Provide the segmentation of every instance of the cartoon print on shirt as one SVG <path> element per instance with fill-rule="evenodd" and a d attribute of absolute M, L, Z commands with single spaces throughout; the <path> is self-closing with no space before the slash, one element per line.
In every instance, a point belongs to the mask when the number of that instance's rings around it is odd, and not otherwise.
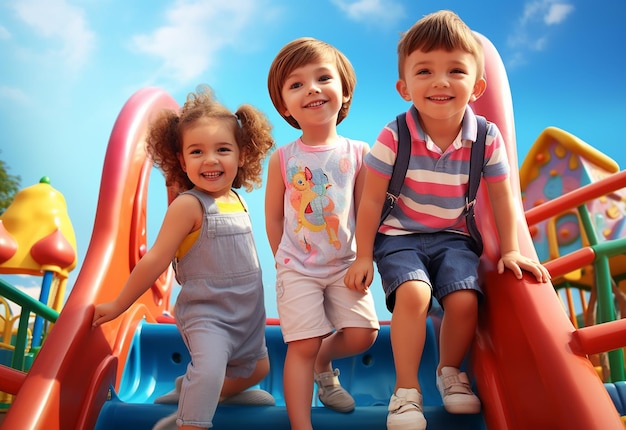
<path fill-rule="evenodd" d="M 333 199 L 328 194 L 328 190 L 332 185 L 329 181 L 327 176 L 322 169 L 311 169 L 307 167 L 291 166 L 287 172 L 289 183 L 293 190 L 291 194 L 291 204 L 297 212 L 297 225 L 293 232 L 302 233 L 301 243 L 306 252 L 311 252 L 311 246 L 307 239 L 306 231 L 301 231 L 303 227 L 311 232 L 317 232 L 325 230 L 328 236 L 329 243 L 333 245 L 336 249 L 340 248 L 341 244 L 338 238 L 339 218 L 334 212 L 335 206 Z"/>

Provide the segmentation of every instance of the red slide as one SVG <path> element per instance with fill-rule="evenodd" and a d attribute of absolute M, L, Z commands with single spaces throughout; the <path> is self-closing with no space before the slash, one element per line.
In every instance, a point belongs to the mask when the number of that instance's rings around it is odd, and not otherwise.
<path fill-rule="evenodd" d="M 143 144 L 150 115 L 163 108 L 178 108 L 177 103 L 159 88 L 146 88 L 134 94 L 123 108 L 114 126 L 106 155 L 93 234 L 81 271 L 64 308 L 28 373 L 24 374 L 0 367 L 0 389 L 17 395 L 2 424 L 2 429 L 33 429 L 50 430 L 93 429 L 111 387 L 118 388 L 131 341 L 138 323 L 145 317 L 150 323 L 168 307 L 172 275 L 168 272 L 122 317 L 95 330 L 91 326 L 93 303 L 115 298 L 133 267 L 146 250 L 146 208 L 148 183 L 151 166 L 146 160 Z M 484 420 L 489 429 L 587 429 L 624 430 L 619 414 L 586 354 L 626 346 L 626 320 L 578 330 L 571 325 L 551 284 L 539 284 L 528 274 L 519 282 L 510 272 L 499 276 L 494 269 L 500 253 L 485 188 L 481 187 L 481 205 L 477 211 L 485 245 L 481 265 L 486 297 L 471 358 L 472 369 L 484 406 Z M 520 199 L 518 228 L 523 254 L 536 256 L 521 205 L 511 96 L 506 74 L 498 53 L 490 42 L 483 38 L 486 54 L 487 93 L 475 104 L 475 110 L 497 124 L 505 139 L 512 171 L 512 187 Z"/>

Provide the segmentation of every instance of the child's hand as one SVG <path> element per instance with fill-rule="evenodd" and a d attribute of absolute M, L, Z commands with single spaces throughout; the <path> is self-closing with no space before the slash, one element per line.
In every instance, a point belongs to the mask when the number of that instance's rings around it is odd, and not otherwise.
<path fill-rule="evenodd" d="M 497 267 L 498 273 L 503 274 L 505 267 L 513 271 L 517 279 L 522 279 L 522 270 L 525 270 L 533 274 L 539 282 L 545 282 L 550 281 L 551 277 L 548 271 L 541 263 L 523 256 L 517 250 L 504 254 L 498 262 Z"/>
<path fill-rule="evenodd" d="M 352 264 L 348 270 L 344 278 L 344 283 L 347 288 L 362 292 L 366 292 L 373 279 L 373 263 L 371 259 L 363 258 L 357 258 Z"/>
<path fill-rule="evenodd" d="M 94 317 L 93 316 L 92 326 L 95 327 L 114 319 L 122 313 L 125 309 L 120 309 L 115 302 L 107 302 L 95 306 Z"/>

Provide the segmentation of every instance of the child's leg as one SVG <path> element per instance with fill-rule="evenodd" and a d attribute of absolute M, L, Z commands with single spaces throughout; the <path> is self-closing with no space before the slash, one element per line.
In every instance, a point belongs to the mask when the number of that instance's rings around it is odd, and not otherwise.
<path fill-rule="evenodd" d="M 187 426 L 186 425 L 179 427 L 179 430 L 205 430 L 206 428 L 207 427 L 203 427 Z"/>
<path fill-rule="evenodd" d="M 315 373 L 332 372 L 332 361 L 338 359 L 355 355 L 363 352 L 369 348 L 374 342 L 377 336 L 378 329 L 355 327 L 348 327 L 331 335 L 323 340 L 315 362 Z"/>
<path fill-rule="evenodd" d="M 426 426 L 426 421 L 423 414 L 423 403 L 418 376 L 418 371 L 426 336 L 426 319 L 431 298 L 431 290 L 429 285 L 422 281 L 409 281 L 400 285 L 395 292 L 395 304 L 392 315 L 390 334 L 396 373 L 396 385 L 388 407 L 387 430 L 424 430 Z"/>
<path fill-rule="evenodd" d="M 315 363 L 315 381 L 318 387 L 318 398 L 327 407 L 333 410 L 344 413 L 352 411 L 355 406 L 355 402 L 351 395 L 340 385 L 338 370 L 334 371 L 332 367 L 332 360 L 355 355 L 367 350 L 373 343 L 377 336 L 378 328 L 349 327 L 336 332 L 324 339 Z"/>
<path fill-rule="evenodd" d="M 258 360 L 255 368 L 253 372 L 249 377 L 243 378 L 232 378 L 226 377 L 222 388 L 220 400 L 230 397 L 243 391 L 258 383 L 269 373 L 270 365 L 268 356 Z"/>
<path fill-rule="evenodd" d="M 201 325 L 191 325 L 185 328 L 183 337 L 191 355 L 191 361 L 183 378 L 177 414 L 178 420 L 183 420 L 186 424 L 180 426 L 180 430 L 195 430 L 208 428 L 213 418 L 219 399 L 219 393 L 223 385 L 228 358 L 227 348 L 220 344 L 221 336 L 213 336 Z"/>
<path fill-rule="evenodd" d="M 220 400 L 230 397 L 243 391 L 250 387 L 259 383 L 268 374 L 270 367 L 269 357 L 265 357 L 258 361 L 251 375 L 246 378 L 225 378 Z M 178 428 L 180 430 L 197 430 L 206 429 L 206 427 L 183 426 Z"/>
<path fill-rule="evenodd" d="M 431 287 L 423 281 L 409 281 L 399 286 L 396 291 L 395 306 L 393 310 L 390 330 L 396 377 L 396 384 L 394 392 L 399 388 L 414 388 L 421 391 L 418 379 L 418 371 L 426 336 L 426 320 L 431 298 Z"/>
<path fill-rule="evenodd" d="M 469 379 L 465 373 L 458 370 L 469 348 L 475 333 L 477 323 L 478 303 L 477 291 L 471 290 L 459 290 L 442 297 L 442 304 L 444 308 L 444 314 L 440 331 L 440 362 L 437 369 L 437 386 L 440 392 L 446 410 L 451 413 L 467 414 L 480 412 L 481 406 L 480 400 L 472 391 Z"/>
<path fill-rule="evenodd" d="M 333 360 L 358 354 L 368 349 L 373 343 L 377 336 L 379 325 L 372 294 L 354 291 L 347 288 L 344 283 L 345 271 L 329 282 L 325 289 L 324 296 L 324 307 L 327 318 L 331 321 L 336 330 L 329 336 L 324 338 L 315 362 L 315 379 L 318 389 L 317 394 L 320 401 L 328 408 L 345 413 L 352 411 L 355 406 L 355 402 L 351 395 L 342 387 L 340 383 L 338 370 L 333 370 L 332 364 Z"/>
<path fill-rule="evenodd" d="M 313 383 L 314 363 L 322 342 L 320 337 L 289 342 L 287 346 L 287 350 L 284 367 L 284 373 L 283 377 L 285 401 L 288 415 L 292 430 L 312 430 L 311 417 L 311 408 L 313 388 Z"/>
<path fill-rule="evenodd" d="M 252 375 L 246 378 L 235 378 L 225 377 L 220 396 L 220 402 L 238 394 L 259 383 L 269 372 L 269 360 L 267 356 L 265 358 L 258 360 Z M 178 404 L 182 382 L 184 375 L 176 378 L 175 383 L 175 388 L 171 391 L 155 399 L 154 403 L 171 404 Z M 256 396 L 248 396 L 248 399 L 242 399 L 238 398 L 238 404 L 268 404 L 272 401 L 270 393 L 261 394 L 261 390 L 254 390 L 258 392 Z"/>
<path fill-rule="evenodd" d="M 436 372 L 439 376 L 443 367 L 450 367 L 459 368 L 469 349 L 472 341 L 474 337 L 478 318 L 478 301 L 477 292 L 473 290 L 459 290 L 442 297 L 442 303 L 444 312 L 440 330 L 440 362 Z"/>

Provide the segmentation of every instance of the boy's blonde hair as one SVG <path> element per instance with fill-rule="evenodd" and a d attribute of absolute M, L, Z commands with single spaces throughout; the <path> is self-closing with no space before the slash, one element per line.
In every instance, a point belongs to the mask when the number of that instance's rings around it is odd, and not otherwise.
<path fill-rule="evenodd" d="M 442 10 L 425 16 L 416 22 L 401 38 L 398 44 L 398 66 L 400 79 L 404 79 L 404 65 L 407 57 L 416 50 L 420 50 L 424 52 L 440 49 L 451 51 L 458 49 L 466 52 L 474 56 L 477 66 L 477 80 L 484 76 L 484 57 L 482 43 L 478 37 L 461 19 L 457 14 L 448 10 Z"/>
<path fill-rule="evenodd" d="M 268 75 L 268 88 L 270 97 L 276 109 L 285 120 L 295 128 L 301 129 L 295 118 L 282 114 L 286 109 L 282 95 L 283 85 L 291 73 L 296 69 L 316 62 L 328 61 L 336 65 L 342 84 L 343 95 L 349 99 L 343 104 L 339 112 L 337 120 L 337 125 L 346 117 L 349 111 L 356 82 L 356 75 L 350 62 L 345 55 L 333 46 L 325 42 L 309 37 L 305 37 L 294 40 L 283 47 L 279 52 L 271 64 Z"/>

